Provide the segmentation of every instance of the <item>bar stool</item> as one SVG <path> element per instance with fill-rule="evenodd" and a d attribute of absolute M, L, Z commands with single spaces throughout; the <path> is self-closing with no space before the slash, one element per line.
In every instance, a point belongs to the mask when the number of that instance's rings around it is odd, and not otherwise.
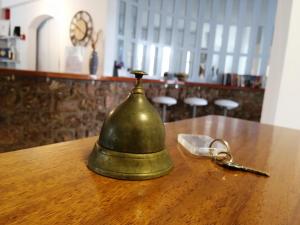
<path fill-rule="evenodd" d="M 175 98 L 164 96 L 157 96 L 159 97 L 155 97 L 151 100 L 154 102 L 162 105 L 163 106 L 162 117 L 163 122 L 167 121 L 166 120 L 166 114 L 167 106 L 171 106 L 177 104 L 177 100 Z"/>
<path fill-rule="evenodd" d="M 197 107 L 200 106 L 206 106 L 208 103 L 206 99 L 195 97 L 192 97 L 184 99 L 184 103 L 189 105 L 192 106 L 193 110 L 193 115 L 192 113 L 193 118 L 195 118 L 197 113 Z"/>
<path fill-rule="evenodd" d="M 231 110 L 237 108 L 239 105 L 239 103 L 228 99 L 219 99 L 214 101 L 214 104 L 223 108 L 224 108 L 224 116 L 228 116 L 227 115 L 228 110 Z"/>

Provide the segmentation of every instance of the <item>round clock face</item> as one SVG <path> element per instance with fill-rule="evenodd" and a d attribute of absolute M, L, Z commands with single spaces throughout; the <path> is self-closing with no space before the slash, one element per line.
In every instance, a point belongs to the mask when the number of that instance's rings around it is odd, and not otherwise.
<path fill-rule="evenodd" d="M 74 46 L 87 46 L 91 38 L 93 30 L 93 24 L 92 19 L 89 13 L 85 11 L 78 11 L 74 16 L 71 22 L 70 31 L 70 39 Z"/>

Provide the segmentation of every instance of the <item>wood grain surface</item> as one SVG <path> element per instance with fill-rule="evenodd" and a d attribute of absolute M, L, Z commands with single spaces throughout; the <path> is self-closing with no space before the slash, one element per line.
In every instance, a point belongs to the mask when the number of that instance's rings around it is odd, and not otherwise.
<path fill-rule="evenodd" d="M 157 179 L 145 181 L 121 181 L 99 176 L 88 170 L 86 166 L 86 161 L 97 137 L 0 154 L 0 224 L 27 224 L 65 224 L 106 224 L 151 224 L 155 225 L 166 224 L 176 225 L 195 224 L 214 225 L 218 224 L 243 225 L 275 225 L 300 224 L 300 131 L 276 127 L 236 119 L 213 116 L 199 118 L 166 124 L 167 134 L 166 144 L 175 166 L 169 175 Z M 191 157 L 177 142 L 177 133 L 184 133 L 203 134 L 225 139 L 230 142 L 235 159 L 242 164 L 271 172 L 271 177 L 267 178 L 247 173 L 226 170 L 214 164 L 209 159 Z"/>

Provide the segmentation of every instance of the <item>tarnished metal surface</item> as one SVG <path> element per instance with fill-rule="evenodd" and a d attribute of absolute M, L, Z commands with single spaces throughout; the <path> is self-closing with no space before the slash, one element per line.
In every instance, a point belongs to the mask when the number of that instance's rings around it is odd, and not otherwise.
<path fill-rule="evenodd" d="M 93 151 L 89 158 L 88 167 L 95 172 L 103 175 L 119 179 L 140 180 L 148 179 L 164 175 L 169 172 L 172 167 L 172 162 L 165 148 L 165 129 L 158 113 L 144 95 L 144 91 L 140 80 L 145 73 L 142 71 L 133 71 L 137 79 L 136 85 L 124 102 L 115 109 L 111 111 L 105 120 L 101 131 L 99 139 L 95 146 Z"/>
<path fill-rule="evenodd" d="M 102 175 L 120 179 L 138 180 L 142 180 L 154 178 L 162 176 L 166 174 L 170 171 L 172 167 L 172 163 L 166 150 L 164 150 L 154 153 L 141 154 L 129 153 L 118 152 L 109 150 L 102 147 L 96 144 L 92 153 L 90 157 L 88 167 L 95 172 Z"/>

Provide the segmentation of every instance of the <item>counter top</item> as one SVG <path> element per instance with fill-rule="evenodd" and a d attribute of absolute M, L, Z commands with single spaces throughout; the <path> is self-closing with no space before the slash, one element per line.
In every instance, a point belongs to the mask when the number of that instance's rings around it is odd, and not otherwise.
<path fill-rule="evenodd" d="M 0 224 L 44 224 L 156 224 L 172 225 L 193 224 L 241 224 L 245 225 L 298 224 L 300 219 L 299 209 L 300 195 L 300 135 L 299 131 L 266 125 L 237 119 L 213 116 L 185 120 L 166 124 L 166 145 L 174 164 L 174 168 L 169 175 L 157 179 L 145 181 L 121 181 L 99 176 L 87 169 L 86 161 L 97 138 L 95 137 L 45 146 L 13 152 L 0 154 Z M 230 143 L 235 160 L 242 164 L 270 172 L 271 177 L 267 178 L 244 172 L 226 170 L 216 165 L 208 159 L 191 157 L 177 142 L 177 133 L 186 133 L 203 134 L 226 139 Z"/>
<path fill-rule="evenodd" d="M 0 75 L 10 75 L 16 77 L 16 76 L 33 77 L 57 78 L 62 79 L 70 79 L 88 81 L 100 81 L 121 82 L 135 82 L 135 78 L 125 77 L 100 76 L 84 74 L 59 73 L 53 72 L 46 72 L 26 70 L 18 70 L 12 69 L 0 68 Z M 225 86 L 221 84 L 206 83 L 192 82 L 187 81 L 185 82 L 177 82 L 181 85 L 193 86 L 206 87 L 220 89 L 236 90 L 253 91 L 264 91 L 264 89 L 262 88 L 236 87 L 238 86 Z M 156 83 L 165 84 L 166 82 L 165 80 L 151 79 L 143 79 L 143 83 Z"/>

